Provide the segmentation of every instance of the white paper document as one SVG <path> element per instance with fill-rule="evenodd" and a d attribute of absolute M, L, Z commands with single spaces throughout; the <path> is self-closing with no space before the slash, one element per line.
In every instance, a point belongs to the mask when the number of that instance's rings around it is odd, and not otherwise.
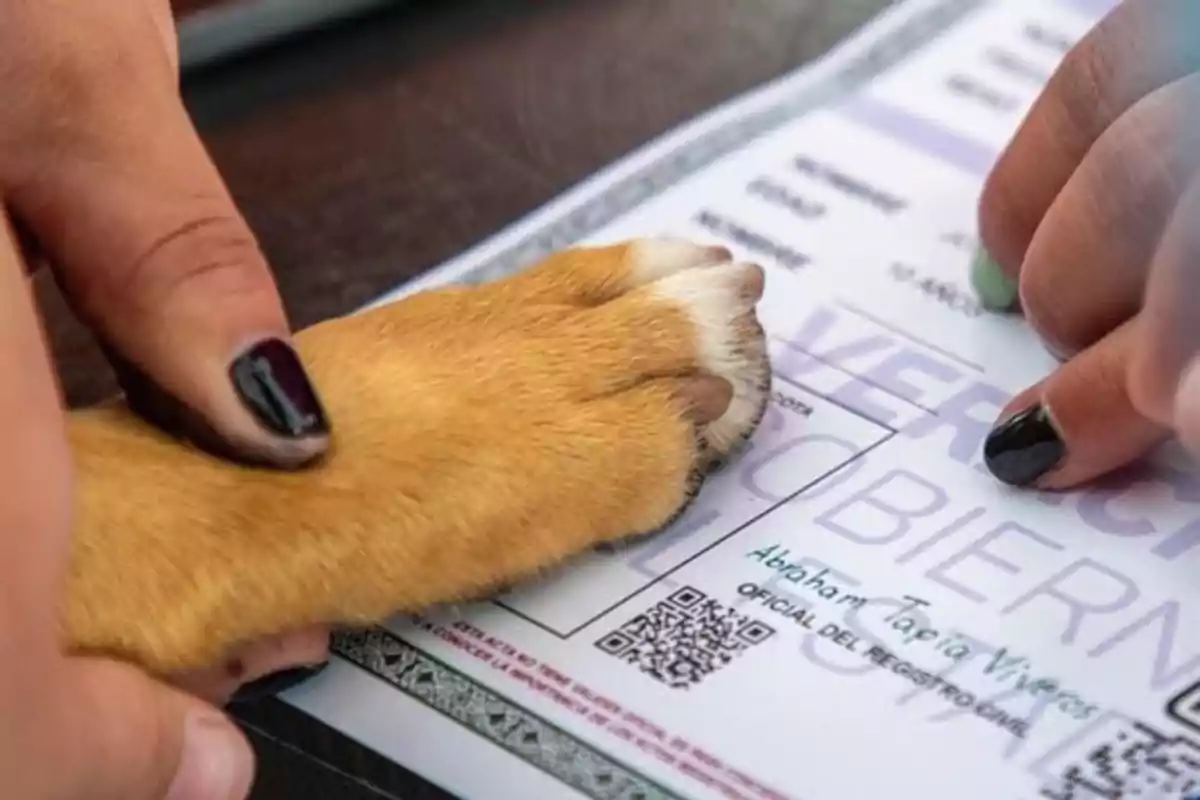
<path fill-rule="evenodd" d="M 332 667 L 286 700 L 467 800 L 579 799 L 608 800 L 865 800 L 872 798 L 1001 800 L 1200 797 L 1200 480 L 1193 465 L 1169 447 L 1152 463 L 1073 493 L 1049 495 L 1006 490 L 980 467 L 980 444 L 1007 399 L 1057 366 L 1021 320 L 982 313 L 968 285 L 977 200 L 985 176 L 1062 56 L 1113 4 L 1092 0 L 911 0 L 893 7 L 822 61 L 725 106 L 646 147 L 519 224 L 385 300 L 440 283 L 490 281 L 565 247 L 662 233 L 721 243 L 768 270 L 761 316 L 773 344 L 774 401 L 750 448 L 712 480 L 683 519 L 661 534 L 626 549 L 588 554 L 547 578 L 490 602 L 346 635 Z"/>

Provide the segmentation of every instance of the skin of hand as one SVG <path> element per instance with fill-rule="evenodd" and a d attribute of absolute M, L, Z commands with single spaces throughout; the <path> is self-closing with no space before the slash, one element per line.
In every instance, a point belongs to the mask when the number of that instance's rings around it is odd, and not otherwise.
<path fill-rule="evenodd" d="M 281 685 L 272 676 L 292 667 L 324 664 L 328 657 L 328 630 L 305 630 L 268 642 L 251 643 L 219 668 L 160 684 L 122 664 L 63 656 L 57 640 L 56 606 L 69 548 L 72 502 L 71 461 L 63 440 L 63 410 L 30 291 L 28 272 L 49 269 L 76 313 L 106 349 L 131 408 L 177 435 L 222 456 L 296 470 L 325 453 L 332 435 L 330 423 L 290 344 L 290 327 L 266 262 L 194 130 L 180 96 L 174 21 L 167 0 L 120 0 L 93 4 L 74 0 L 5 0 L 0 40 L 0 291 L 0 425 L 4 426 L 3 492 L 0 496 L 0 643 L 10 654 L 0 661 L 0 778 L 4 797 L 223 800 L 247 795 L 254 761 L 245 739 L 217 707 L 243 686 Z"/>
<path fill-rule="evenodd" d="M 237 729 L 214 707 L 179 689 L 156 683 L 128 665 L 97 659 L 64 657 L 58 640 L 56 611 L 65 576 L 73 503 L 72 463 L 65 438 L 64 417 L 42 333 L 12 234 L 6 225 L 0 241 L 0 433 L 5 443 L 0 469 L 5 491 L 0 497 L 0 536 L 5 548 L 0 585 L 0 642 L 9 654 L 0 663 L 0 767 L 5 797 L 130 800 L 244 798 L 248 793 L 253 774 L 253 756 Z"/>
<path fill-rule="evenodd" d="M 1019 310 L 1062 365 L 1041 382 L 1019 393 L 1004 411 L 984 445 L 985 464 L 1004 483 L 1050 490 L 1074 487 L 1132 463 L 1175 435 L 1195 453 L 1200 453 L 1200 39 L 1200 5 L 1192 0 L 1128 0 L 1116 7 L 1067 54 L 989 176 L 981 198 L 979 220 L 982 249 L 972 266 L 972 280 L 983 303 L 994 309 Z"/>

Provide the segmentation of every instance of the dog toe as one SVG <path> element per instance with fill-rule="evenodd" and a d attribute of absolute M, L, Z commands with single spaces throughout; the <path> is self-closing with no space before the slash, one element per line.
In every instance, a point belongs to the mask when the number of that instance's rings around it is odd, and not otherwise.
<path fill-rule="evenodd" d="M 727 263 L 733 258 L 726 248 L 699 244 L 685 240 L 666 237 L 648 237 L 612 245 L 570 248 L 555 253 L 528 269 L 492 285 L 488 289 L 505 295 L 505 302 L 516 305 L 565 304 L 588 307 L 603 304 L 662 278 L 682 271 Z"/>
<path fill-rule="evenodd" d="M 628 243 L 626 257 L 630 266 L 632 281 L 635 286 L 650 283 L 687 270 L 726 264 L 732 261 L 732 253 L 725 247 L 703 245 L 687 240 L 663 237 L 638 239 Z"/>
<path fill-rule="evenodd" d="M 754 314 L 754 306 L 763 293 L 764 275 L 762 269 L 752 264 L 728 263 L 709 269 L 684 271 L 659 280 L 651 287 L 658 296 L 685 310 L 696 331 L 696 359 L 700 368 L 729 382 L 734 390 L 724 414 L 705 427 L 702 433 L 710 448 L 713 462 L 725 458 L 749 438 L 765 413 L 771 385 L 771 373 L 765 338 Z"/>

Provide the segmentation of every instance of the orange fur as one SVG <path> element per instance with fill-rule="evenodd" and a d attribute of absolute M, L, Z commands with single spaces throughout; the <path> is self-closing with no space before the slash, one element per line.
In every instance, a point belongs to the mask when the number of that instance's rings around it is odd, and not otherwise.
<path fill-rule="evenodd" d="M 64 613 L 66 643 L 74 651 L 115 655 L 163 675 L 213 665 L 240 643 L 318 623 L 354 626 L 477 596 L 531 576 L 597 544 L 656 531 L 685 506 L 709 460 L 724 456 L 752 432 L 766 403 L 769 375 L 763 338 L 746 286 L 753 267 L 728 262 L 728 253 L 679 242 L 637 241 L 608 247 L 567 250 L 512 278 L 480 287 L 440 289 L 301 331 L 295 341 L 334 422 L 334 448 L 320 465 L 296 474 L 229 464 L 179 444 L 141 422 L 120 405 L 73 413 L 68 430 L 79 470 L 80 508 Z M 736 391 L 726 415 L 698 432 L 678 394 L 682 378 L 705 370 L 729 379 Z"/>

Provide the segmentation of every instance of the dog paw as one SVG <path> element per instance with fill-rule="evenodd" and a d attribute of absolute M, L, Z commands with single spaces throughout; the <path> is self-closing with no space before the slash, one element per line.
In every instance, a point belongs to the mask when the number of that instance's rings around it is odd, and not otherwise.
<path fill-rule="evenodd" d="M 300 332 L 296 343 L 323 397 L 333 428 L 333 449 L 321 464 L 296 474 L 226 464 L 172 442 L 117 408 L 88 412 L 71 420 L 82 497 L 66 614 L 70 642 L 75 649 L 121 655 L 160 673 L 209 666 L 245 643 L 318 624 L 370 624 L 400 613 L 466 599 L 523 580 L 591 548 L 659 530 L 681 512 L 713 466 L 732 455 L 753 433 L 766 408 L 771 381 L 765 338 L 755 312 L 765 279 L 761 268 L 734 260 L 727 250 L 674 240 L 646 239 L 609 246 L 564 250 L 516 276 L 490 284 L 434 290 Z"/>
<path fill-rule="evenodd" d="M 705 372 L 725 379 L 732 387 L 731 399 L 725 412 L 700 431 L 705 454 L 701 466 L 706 469 L 727 459 L 750 438 L 765 413 L 771 386 L 771 370 L 768 362 L 763 331 L 753 311 L 752 303 L 762 296 L 764 275 L 760 267 L 733 262 L 728 252 L 720 248 L 701 248 L 685 243 L 649 240 L 634 250 L 636 262 L 659 265 L 648 270 L 653 275 L 666 272 L 651 283 L 651 291 L 665 302 L 685 310 L 695 332 L 698 368 Z M 706 267 L 707 259 L 718 260 L 717 264 Z M 674 265 L 674 271 L 667 271 L 666 264 Z"/>
<path fill-rule="evenodd" d="M 677 352 L 690 354 L 689 369 L 724 379 L 733 388 L 728 407 L 717 419 L 701 428 L 702 469 L 729 457 L 750 438 L 765 413 L 772 377 L 763 333 L 754 309 L 764 290 L 764 274 L 759 266 L 735 261 L 728 250 L 677 239 L 649 237 L 613 247 L 566 250 L 510 281 L 515 294 L 542 299 L 571 297 L 586 305 L 604 304 L 624 297 L 626 303 L 617 307 L 617 316 L 628 311 L 630 320 L 612 319 L 614 326 L 637 323 L 633 316 L 645 314 L 630 307 L 645 303 L 660 325 L 672 324 L 670 317 L 679 312 L 686 318 L 690 342 Z"/>

